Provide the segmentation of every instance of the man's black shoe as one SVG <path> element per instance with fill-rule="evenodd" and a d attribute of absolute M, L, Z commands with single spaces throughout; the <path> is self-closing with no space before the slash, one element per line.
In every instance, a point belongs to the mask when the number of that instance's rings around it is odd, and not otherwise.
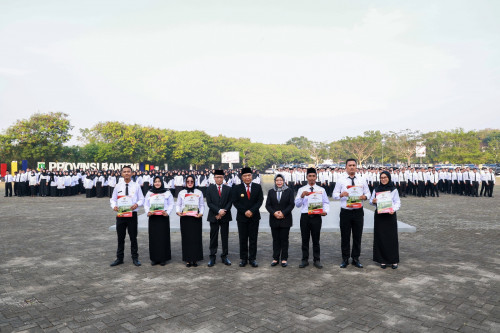
<path fill-rule="evenodd" d="M 122 264 L 123 264 L 123 260 L 117 259 L 109 265 L 112 267 L 115 266 Z"/>

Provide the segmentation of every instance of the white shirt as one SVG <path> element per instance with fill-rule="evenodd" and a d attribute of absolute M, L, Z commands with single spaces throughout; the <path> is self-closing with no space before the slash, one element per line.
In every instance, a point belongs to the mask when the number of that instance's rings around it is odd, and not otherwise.
<path fill-rule="evenodd" d="M 339 178 L 331 197 L 335 200 L 340 200 L 341 204 L 341 208 L 350 210 L 355 209 L 360 209 L 358 208 L 347 208 L 346 205 L 348 197 L 340 197 L 340 194 L 347 191 L 347 186 L 352 186 L 352 181 L 350 177 L 346 175 L 346 176 Z M 355 186 L 363 186 L 363 193 L 368 199 L 370 196 L 370 192 L 367 183 L 360 178 L 355 176 L 354 181 Z"/>
<path fill-rule="evenodd" d="M 401 203 L 397 189 L 394 189 L 391 193 L 392 200 L 393 206 L 393 210 L 396 211 L 400 209 Z M 371 196 L 370 200 L 370 204 L 374 206 L 376 206 L 377 205 L 373 203 L 373 199 L 377 198 L 376 197 L 376 191 L 374 190 Z"/>
<path fill-rule="evenodd" d="M 174 186 L 183 186 L 184 184 L 184 177 L 182 175 L 178 175 L 174 177 Z"/>
<path fill-rule="evenodd" d="M 14 179 L 12 175 L 10 173 L 8 176 L 7 174 L 4 178 L 4 179 L 6 183 L 10 183 L 14 181 Z"/>
<path fill-rule="evenodd" d="M 181 213 L 183 210 L 185 205 L 184 203 L 184 199 L 188 191 L 184 189 L 179 192 L 176 204 L 176 212 Z M 193 193 L 198 195 L 199 197 L 199 206 L 198 204 L 199 210 L 199 214 L 203 215 L 204 211 L 204 205 L 203 194 L 200 190 L 196 189 L 195 189 Z"/>
<path fill-rule="evenodd" d="M 304 196 L 304 198 L 301 198 L 302 193 L 305 191 L 311 192 L 311 187 L 313 187 L 313 192 L 318 192 L 322 193 L 322 195 L 323 211 L 327 213 L 329 212 L 329 200 L 326 193 L 324 189 L 316 184 L 312 186 L 308 184 L 306 185 L 301 187 L 298 191 L 297 195 L 295 199 L 295 206 L 301 208 L 301 213 L 308 213 L 308 196 Z"/>
<path fill-rule="evenodd" d="M 170 214 L 173 208 L 174 204 L 174 199 L 170 191 L 168 189 L 164 194 L 163 192 L 164 198 L 164 204 L 165 210 L 168 216 Z M 146 213 L 149 212 L 151 206 L 150 201 L 150 197 L 153 193 L 150 191 L 148 191 L 144 200 L 144 208 Z"/>
<path fill-rule="evenodd" d="M 136 183 L 131 180 L 128 184 L 128 194 L 132 200 L 132 205 L 137 204 L 139 208 L 139 206 L 143 206 L 144 198 L 141 187 Z M 110 204 L 113 209 L 118 206 L 117 205 L 118 196 L 124 196 L 126 193 L 126 184 L 124 181 L 119 183 L 115 186 L 112 196 L 110 199 Z M 138 208 L 133 211 L 137 212 Z"/>

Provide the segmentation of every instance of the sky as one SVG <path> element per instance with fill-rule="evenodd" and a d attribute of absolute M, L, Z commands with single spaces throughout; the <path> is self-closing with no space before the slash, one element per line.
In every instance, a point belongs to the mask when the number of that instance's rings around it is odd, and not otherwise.
<path fill-rule="evenodd" d="M 4 130 L 14 123 L 37 112 L 63 112 L 68 114 L 74 129 L 72 143 L 76 143 L 80 128 L 88 128 L 102 121 L 120 121 L 176 130 L 202 130 L 213 136 L 248 137 L 254 142 L 283 143 L 294 136 L 305 136 L 314 141 L 331 141 L 373 130 L 385 132 L 409 129 L 426 132 L 434 130 L 500 128 L 500 0 L 381 1 L 293 0 L 211 1 L 125 0 L 113 1 L 75 0 L 45 1 L 0 0 L 0 130 Z"/>

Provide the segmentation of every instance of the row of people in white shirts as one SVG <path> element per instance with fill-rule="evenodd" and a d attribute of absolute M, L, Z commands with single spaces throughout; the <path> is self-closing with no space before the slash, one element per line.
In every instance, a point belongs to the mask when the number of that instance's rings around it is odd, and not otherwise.
<path fill-rule="evenodd" d="M 450 172 L 442 170 L 436 171 L 437 170 L 428 171 L 428 169 L 416 169 L 412 169 L 390 170 L 393 183 L 406 182 L 430 181 L 434 183 L 445 179 L 453 181 L 458 180 L 459 182 L 468 180 L 473 181 L 491 181 L 495 182 L 495 174 L 489 170 L 477 172 L 476 169 L 472 170 L 465 170 L 464 172 L 456 171 Z M 344 171 L 318 171 L 318 182 L 323 184 L 336 183 L 340 177 L 344 177 L 348 174 Z M 276 171 L 284 175 L 285 181 L 289 183 L 300 184 L 305 181 L 305 172 L 297 171 L 291 172 L 284 170 Z M 356 173 L 357 177 L 364 179 L 367 183 L 380 182 L 380 172 L 377 170 L 363 170 Z"/>
<path fill-rule="evenodd" d="M 12 181 L 17 183 L 21 182 L 28 182 L 28 185 L 33 186 L 40 185 L 41 180 L 45 180 L 48 186 L 57 186 L 58 189 L 60 189 L 71 186 L 76 186 L 78 183 L 81 176 L 78 174 L 54 175 L 54 181 L 50 182 L 52 176 L 48 173 L 44 175 L 43 173 L 39 172 L 18 172 L 13 178 L 12 176 Z"/>

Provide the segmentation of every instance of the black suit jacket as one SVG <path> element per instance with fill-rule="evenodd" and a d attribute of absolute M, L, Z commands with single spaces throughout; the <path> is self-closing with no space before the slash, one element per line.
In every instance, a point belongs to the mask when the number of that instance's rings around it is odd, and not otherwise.
<path fill-rule="evenodd" d="M 282 192 L 280 203 L 277 199 L 277 192 L 273 189 L 269 190 L 266 202 L 266 208 L 270 215 L 269 218 L 270 228 L 285 227 L 291 227 L 293 223 L 293 220 L 291 212 L 295 206 L 294 199 L 294 194 L 290 188 L 288 188 Z M 275 211 L 280 211 L 284 214 L 284 219 L 277 219 L 274 215 Z"/>
<path fill-rule="evenodd" d="M 236 221 L 247 221 L 248 219 L 245 215 L 245 211 L 249 210 L 253 213 L 252 220 L 260 220 L 261 216 L 259 210 L 262 205 L 263 201 L 263 194 L 262 190 L 261 185 L 252 182 L 250 188 L 251 194 L 249 200 L 247 196 L 246 187 L 244 183 L 233 187 L 233 204 L 237 210 L 237 214 Z"/>
<path fill-rule="evenodd" d="M 221 196 L 219 197 L 217 186 L 218 185 L 212 184 L 207 188 L 206 197 L 207 205 L 209 209 L 207 220 L 210 222 L 227 222 L 232 220 L 231 210 L 232 202 L 232 188 L 226 185 L 222 185 L 221 190 Z M 226 214 L 219 220 L 216 219 L 216 215 L 218 215 L 220 209 L 226 209 Z"/>

